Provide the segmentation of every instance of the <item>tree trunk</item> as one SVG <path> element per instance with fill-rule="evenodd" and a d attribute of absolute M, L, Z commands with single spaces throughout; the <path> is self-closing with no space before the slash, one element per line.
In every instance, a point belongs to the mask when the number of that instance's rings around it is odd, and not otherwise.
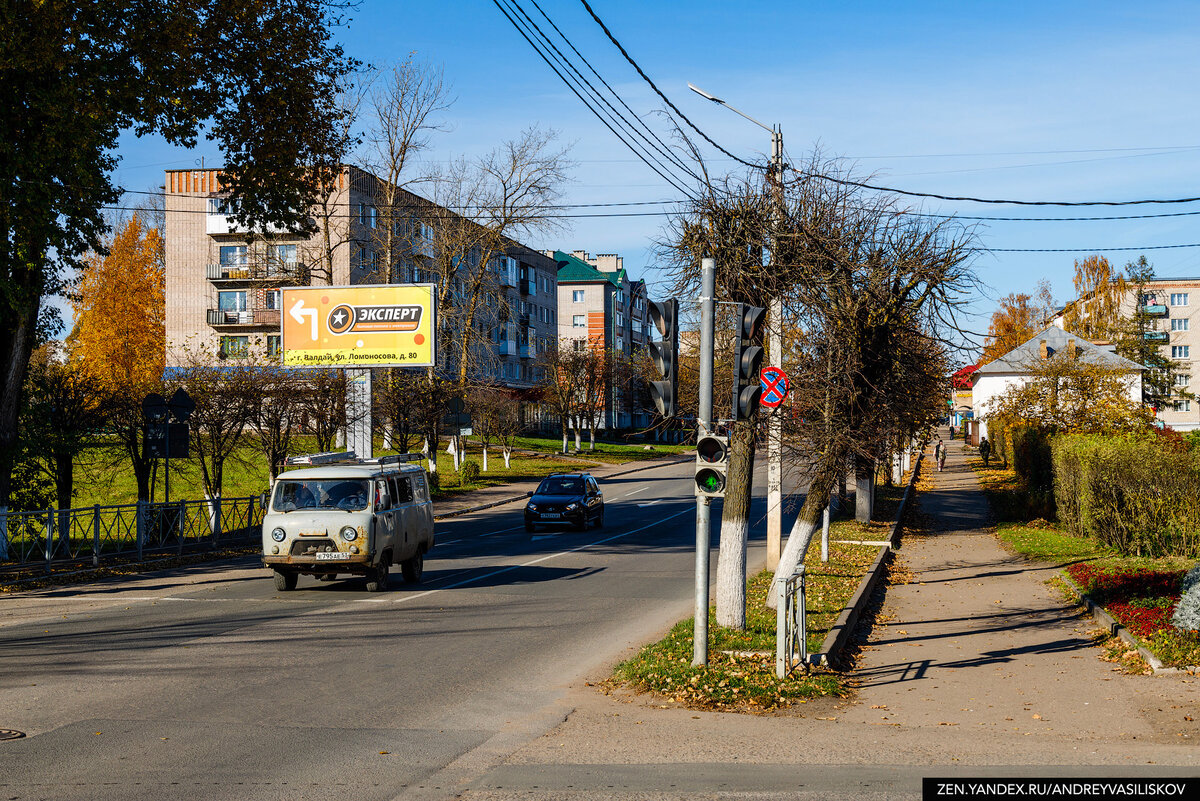
<path fill-rule="evenodd" d="M 739 421 L 734 424 L 730 440 L 730 455 L 723 508 L 717 574 L 716 599 L 716 621 L 718 625 L 742 631 L 746 624 L 746 557 L 756 431 L 755 424 L 750 421 Z"/>
<path fill-rule="evenodd" d="M 19 436 L 18 421 L 22 403 L 24 383 L 31 354 L 35 344 L 35 330 L 40 307 L 41 282 L 37 280 L 34 287 L 21 286 L 35 280 L 34 270 L 28 269 L 13 277 L 18 286 L 14 297 L 10 296 L 0 327 L 0 451 L 0 506 L 9 506 L 12 468 L 17 451 Z"/>
<path fill-rule="evenodd" d="M 840 451 L 826 456 L 813 476 L 803 505 L 794 523 L 782 552 L 766 602 L 768 608 L 776 608 L 776 582 L 787 579 L 795 573 L 797 566 L 803 562 L 814 535 L 822 524 L 824 509 L 831 491 L 845 462 L 845 453 Z"/>
<path fill-rule="evenodd" d="M 594 424 L 589 427 L 589 450 L 594 452 L 595 448 L 595 428 Z"/>
<path fill-rule="evenodd" d="M 873 460 L 857 455 L 854 459 L 855 468 L 856 520 L 862 523 L 869 523 L 873 511 L 875 468 Z"/>
<path fill-rule="evenodd" d="M 573 432 L 574 434 L 574 452 L 577 453 L 581 451 L 581 433 L 580 429 L 578 425 L 576 425 Z"/>
<path fill-rule="evenodd" d="M 488 448 L 486 444 L 482 447 L 482 471 L 487 473 L 488 469 Z"/>
<path fill-rule="evenodd" d="M 510 448 L 506 447 L 503 450 L 503 455 L 506 469 L 511 469 L 511 465 L 510 461 L 512 452 Z"/>

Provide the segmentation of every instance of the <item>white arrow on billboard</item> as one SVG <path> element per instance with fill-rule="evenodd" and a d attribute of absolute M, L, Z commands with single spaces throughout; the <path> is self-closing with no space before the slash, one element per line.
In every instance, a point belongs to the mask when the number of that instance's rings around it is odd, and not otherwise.
<path fill-rule="evenodd" d="M 313 309 L 305 308 L 302 299 L 298 299 L 290 311 L 291 316 L 300 324 L 303 325 L 305 316 L 310 317 L 311 329 L 311 338 L 314 342 L 318 339 L 317 320 L 317 310 Z"/>

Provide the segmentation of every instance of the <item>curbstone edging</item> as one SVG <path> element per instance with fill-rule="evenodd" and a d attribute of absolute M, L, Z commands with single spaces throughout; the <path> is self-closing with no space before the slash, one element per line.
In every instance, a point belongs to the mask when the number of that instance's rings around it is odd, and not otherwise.
<path fill-rule="evenodd" d="M 871 596 L 898 548 L 904 514 L 924 457 L 923 450 L 918 456 L 901 500 L 888 542 L 883 546 L 852 596 L 822 643 L 820 651 L 810 657 L 810 661 L 817 665 L 833 666 L 840 661 L 842 652 L 846 647 Z"/>
<path fill-rule="evenodd" d="M 1155 675 L 1165 674 L 1192 673 L 1200 671 L 1200 667 L 1194 666 L 1181 668 L 1165 667 L 1159 659 L 1139 642 L 1124 626 L 1118 622 L 1101 606 L 1079 587 L 1065 571 L 1060 571 L 1058 575 L 1067 587 L 1090 613 L 1095 620 L 1103 625 L 1110 634 L 1115 635 L 1138 652 L 1151 668 Z"/>

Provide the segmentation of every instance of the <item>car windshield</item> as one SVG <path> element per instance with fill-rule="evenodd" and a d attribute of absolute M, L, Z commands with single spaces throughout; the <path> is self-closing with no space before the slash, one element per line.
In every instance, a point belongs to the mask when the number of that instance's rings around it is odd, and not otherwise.
<path fill-rule="evenodd" d="M 357 511 L 366 509 L 369 495 L 367 479 L 329 479 L 287 480 L 281 479 L 277 482 L 273 504 L 274 511 L 287 512 L 299 509 L 338 509 L 346 511 Z"/>
<path fill-rule="evenodd" d="M 543 481 L 538 490 L 537 494 L 546 495 L 577 495 L 582 493 L 583 489 L 583 483 L 582 479 L 575 477 L 569 478 L 548 478 Z"/>

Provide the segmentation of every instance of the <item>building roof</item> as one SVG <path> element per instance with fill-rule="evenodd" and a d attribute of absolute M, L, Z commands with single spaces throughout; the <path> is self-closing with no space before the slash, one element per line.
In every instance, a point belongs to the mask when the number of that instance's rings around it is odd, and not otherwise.
<path fill-rule="evenodd" d="M 572 255 L 556 250 L 553 254 L 553 258 L 558 265 L 558 272 L 557 277 L 559 283 L 603 282 L 607 282 L 619 288 L 628 280 L 624 267 L 614 272 L 605 272 Z"/>
<path fill-rule="evenodd" d="M 979 369 L 982 363 L 976 363 L 961 368 L 951 375 L 951 380 L 952 386 L 956 389 L 970 389 L 974 380 L 974 375 Z"/>
<path fill-rule="evenodd" d="M 978 368 L 979 376 L 991 374 L 1030 374 L 1032 365 L 1041 361 L 1041 343 L 1045 342 L 1051 356 L 1057 352 L 1066 350 L 1072 340 L 1079 352 L 1079 358 L 1084 361 L 1116 370 L 1128 372 L 1140 372 L 1143 367 L 1077 335 L 1054 326 L 1050 326 L 999 358 Z"/>

